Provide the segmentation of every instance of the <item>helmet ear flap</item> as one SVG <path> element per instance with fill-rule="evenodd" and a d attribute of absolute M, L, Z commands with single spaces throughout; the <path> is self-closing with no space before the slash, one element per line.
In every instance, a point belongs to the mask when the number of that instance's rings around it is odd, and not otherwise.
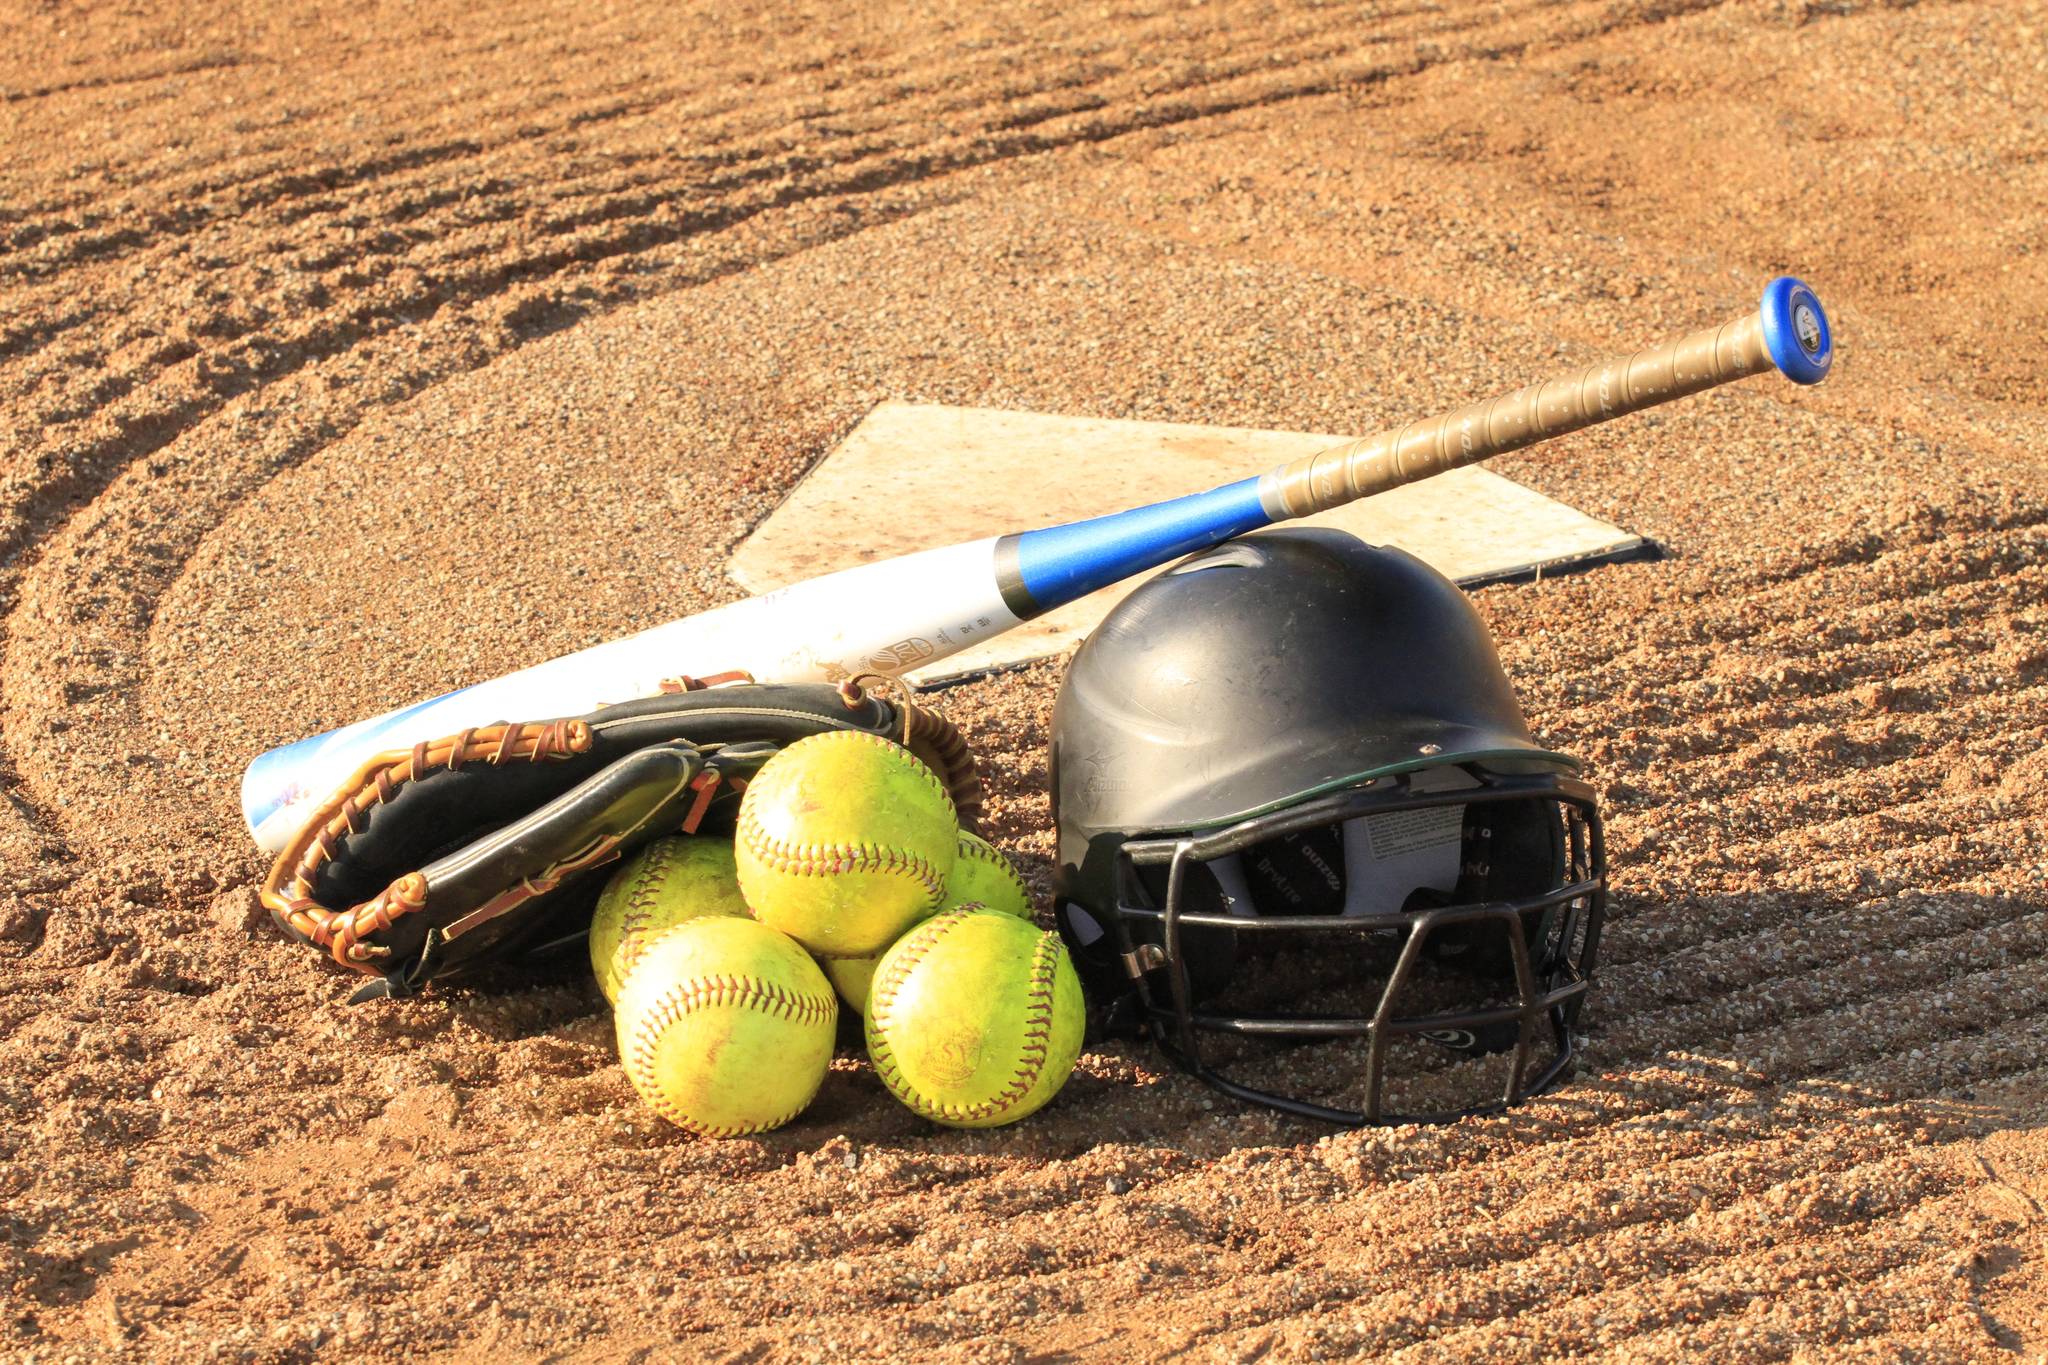
<path fill-rule="evenodd" d="M 1118 945 L 1112 929 L 1087 908 L 1072 900 L 1061 900 L 1055 907 L 1055 923 L 1088 995 L 1093 998 L 1103 999 L 1128 990 L 1129 978 L 1121 967 Z"/>
<path fill-rule="evenodd" d="M 1107 925 L 1085 906 L 1070 900 L 1058 903 L 1055 921 L 1090 997 L 1113 1004 L 1133 995 L 1134 980 L 1141 974 L 1149 978 L 1145 988 L 1164 1002 L 1168 989 L 1163 922 L 1156 918 L 1126 913 L 1109 915 Z M 1196 1002 L 1221 995 L 1234 975 L 1239 947 L 1237 932 L 1229 928 L 1212 925 L 1181 924 L 1180 948 L 1192 997 Z M 1228 899 L 1208 867 L 1198 864 L 1188 882 L 1180 912 L 1215 916 L 1228 912 Z M 1166 905 L 1166 868 L 1139 869 L 1125 865 L 1122 878 L 1132 907 L 1163 912 Z M 1113 1020 L 1104 1027 L 1116 1033 Z"/>
<path fill-rule="evenodd" d="M 1240 943 L 1237 931 L 1220 926 L 1182 923 L 1179 927 L 1179 945 L 1192 1001 L 1213 1000 L 1227 989 L 1235 973 Z M 1180 913 L 1210 916 L 1233 913 L 1232 898 L 1212 864 L 1192 863 L 1184 883 Z M 1163 911 L 1167 905 L 1168 870 L 1164 865 L 1132 870 L 1144 906 Z M 1144 945 L 1157 945 L 1164 966 L 1164 925 L 1160 921 L 1126 916 L 1126 921 L 1134 938 L 1133 948 L 1141 952 Z M 1163 976 L 1156 978 L 1162 991 L 1166 989 Z"/>
<path fill-rule="evenodd" d="M 1458 884 L 1441 903 L 1495 903 L 1543 895 L 1559 884 L 1565 871 L 1566 843 L 1562 814 L 1553 801 L 1532 799 L 1468 805 L 1464 817 L 1464 853 Z M 1515 970 L 1506 921 L 1472 921 L 1440 927 L 1425 945 L 1435 960 L 1486 979 L 1512 979 Z M 1550 911 L 1536 910 L 1520 916 L 1520 928 L 1531 955 L 1531 963 L 1541 975 Z"/>

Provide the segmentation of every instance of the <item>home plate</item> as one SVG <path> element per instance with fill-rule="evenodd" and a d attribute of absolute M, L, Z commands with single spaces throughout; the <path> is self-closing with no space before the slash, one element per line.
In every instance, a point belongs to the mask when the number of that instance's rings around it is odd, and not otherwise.
<path fill-rule="evenodd" d="M 933 547 L 1084 519 L 1217 487 L 1353 438 L 1338 435 L 1043 415 L 999 410 L 886 402 L 876 407 L 741 545 L 728 568 L 738 583 L 755 594 L 852 566 Z M 1304 520 L 1411 552 L 1466 586 L 1644 555 L 1654 549 L 1645 539 L 1478 467 L 1465 467 Z M 1053 655 L 1079 642 L 1145 574 L 1069 604 L 911 676 L 918 684 L 942 681 Z"/>

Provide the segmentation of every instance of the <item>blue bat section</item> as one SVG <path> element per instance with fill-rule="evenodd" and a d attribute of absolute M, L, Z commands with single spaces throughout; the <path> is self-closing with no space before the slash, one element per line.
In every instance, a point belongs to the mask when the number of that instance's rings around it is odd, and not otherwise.
<path fill-rule="evenodd" d="M 1273 519 L 1261 504 L 1257 477 L 1205 492 L 1106 516 L 1024 533 L 1013 538 L 1015 584 L 1028 599 L 1029 612 L 1016 612 L 1021 617 L 1052 609 L 1145 569 L 1270 524 Z M 1014 612 L 1018 604 L 1007 582 L 1003 591 Z M 1008 569 L 1011 556 L 999 552 L 998 564 Z"/>

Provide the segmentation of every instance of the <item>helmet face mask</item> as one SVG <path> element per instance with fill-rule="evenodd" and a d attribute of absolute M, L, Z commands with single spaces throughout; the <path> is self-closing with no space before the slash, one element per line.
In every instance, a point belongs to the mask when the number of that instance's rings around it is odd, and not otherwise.
<path fill-rule="evenodd" d="M 1407 775 L 1201 834 L 1127 841 L 1118 850 L 1120 894 L 1104 925 L 1089 907 L 1061 907 L 1069 937 L 1099 929 L 1124 975 L 1137 1020 L 1180 1067 L 1233 1096 L 1305 1117 L 1347 1124 L 1429 1122 L 1500 1110 L 1553 1086 L 1575 1060 L 1573 1030 L 1589 986 L 1605 903 L 1603 834 L 1592 792 L 1574 780 L 1481 773 L 1471 786 L 1420 793 Z M 1453 885 L 1404 887 L 1398 877 L 1359 878 L 1374 828 L 1443 829 L 1453 829 Z M 1284 893 L 1277 914 L 1259 901 L 1244 866 L 1273 858 L 1275 850 L 1335 874 L 1312 884 L 1336 894 L 1319 905 Z M 1343 1053 L 1293 1070 L 1317 1073 L 1316 1095 L 1283 1092 L 1263 1082 L 1276 1046 L 1328 1043 Z M 1496 842 L 1547 843 L 1556 857 L 1506 863 L 1521 888 L 1510 892 L 1491 860 Z M 1320 855 L 1334 845 L 1350 855 L 1339 863 Z"/>
<path fill-rule="evenodd" d="M 1434 1121 L 1499 1110 L 1557 1084 L 1574 1062 L 1574 1028 L 1589 990 L 1605 905 L 1605 851 L 1596 799 L 1568 759 L 1534 743 L 1477 613 L 1457 587 L 1411 557 L 1328 531 L 1298 528 L 1248 536 L 1166 570 L 1120 604 L 1077 653 L 1055 712 L 1051 769 L 1059 848 L 1057 917 L 1108 1031 L 1146 1031 L 1177 1065 L 1233 1096 L 1294 1114 L 1346 1124 Z"/>

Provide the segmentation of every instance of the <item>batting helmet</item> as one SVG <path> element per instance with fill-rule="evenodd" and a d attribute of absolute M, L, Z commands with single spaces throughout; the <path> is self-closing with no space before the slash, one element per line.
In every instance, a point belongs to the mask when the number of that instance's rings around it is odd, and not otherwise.
<path fill-rule="evenodd" d="M 1414 557 L 1330 530 L 1296 527 L 1250 535 L 1188 559 L 1143 584 L 1111 612 L 1077 653 L 1055 707 L 1050 763 L 1058 838 L 1057 920 L 1098 1001 L 1098 1028 L 1148 1030 L 1176 1063 L 1234 1096 L 1343 1124 L 1424 1120 L 1497 1110 L 1556 1084 L 1573 1062 L 1575 1026 L 1591 981 L 1605 899 L 1605 858 L 1597 801 L 1571 759 L 1534 742 L 1478 613 L 1457 586 Z M 1280 1094 L 1267 1074 L 1263 1043 L 1347 1040 L 1357 1066 L 1300 1060 L 1317 1094 Z M 1397 1058 L 1419 1073 L 1391 1106 L 1387 1087 Z M 1456 1093 L 1476 1068 L 1493 1076 L 1480 1095 Z"/>

